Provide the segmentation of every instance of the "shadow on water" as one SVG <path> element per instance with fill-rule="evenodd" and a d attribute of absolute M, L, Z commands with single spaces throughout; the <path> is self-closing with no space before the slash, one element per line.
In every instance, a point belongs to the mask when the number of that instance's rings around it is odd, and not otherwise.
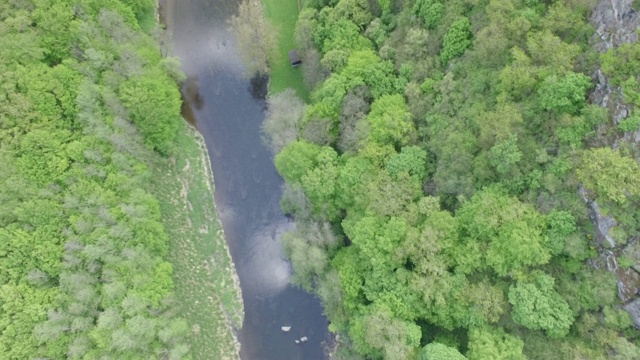
<path fill-rule="evenodd" d="M 204 101 L 199 91 L 198 82 L 198 78 L 187 78 L 183 84 L 182 83 L 181 91 L 183 99 L 183 102 L 181 106 L 181 113 L 184 119 L 190 124 L 197 127 L 196 117 L 193 110 L 201 110 L 204 104 Z"/>
<path fill-rule="evenodd" d="M 283 232 L 293 228 L 294 224 L 282 214 L 279 205 L 282 181 L 273 164 L 273 157 L 261 140 L 260 127 L 265 115 L 268 78 L 260 76 L 249 80 L 242 77 L 243 68 L 233 37 L 227 30 L 227 18 L 237 10 L 237 0 L 161 0 L 161 14 L 173 40 L 172 55 L 180 57 L 187 80 L 182 88 L 184 101 L 183 114 L 202 133 L 209 151 L 216 186 L 215 201 L 240 280 L 245 308 L 245 321 L 238 336 L 242 346 L 241 357 L 245 360 L 318 360 L 327 358 L 325 351 L 331 340 L 318 298 L 290 285 L 291 268 L 283 256 L 279 238 Z M 298 344 L 293 341 L 307 336 L 309 342 Z M 288 334 L 281 331 L 281 326 L 292 326 Z"/>
<path fill-rule="evenodd" d="M 268 90 L 268 85 L 269 79 L 268 75 L 255 74 L 250 80 L 250 84 L 249 91 L 255 100 L 265 100 Z M 266 106 L 265 109 L 266 111 Z"/>
<path fill-rule="evenodd" d="M 198 78 L 192 77 L 186 80 L 182 86 L 181 91 L 183 95 L 184 102 L 190 106 L 195 107 L 196 110 L 201 110 L 203 106 L 204 101 L 200 93 L 199 87 Z"/>

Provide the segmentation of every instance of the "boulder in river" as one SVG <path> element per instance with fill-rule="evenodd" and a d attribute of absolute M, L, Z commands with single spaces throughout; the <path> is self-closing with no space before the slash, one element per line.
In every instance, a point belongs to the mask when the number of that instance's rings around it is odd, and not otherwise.
<path fill-rule="evenodd" d="M 309 339 L 305 336 L 301 338 L 300 341 L 303 342 L 307 342 L 308 340 Z"/>
<path fill-rule="evenodd" d="M 289 332 L 291 330 L 291 326 L 282 326 L 281 329 L 284 332 Z"/>

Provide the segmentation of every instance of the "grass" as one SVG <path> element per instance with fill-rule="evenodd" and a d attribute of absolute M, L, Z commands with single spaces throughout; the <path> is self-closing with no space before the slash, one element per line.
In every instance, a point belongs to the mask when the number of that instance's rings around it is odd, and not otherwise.
<path fill-rule="evenodd" d="M 174 155 L 150 165 L 152 173 L 151 188 L 160 203 L 165 230 L 170 238 L 170 260 L 173 266 L 173 277 L 176 297 L 180 308 L 180 316 L 188 321 L 193 333 L 189 336 L 193 359 L 239 359 L 239 344 L 234 334 L 234 328 L 239 329 L 242 325 L 244 313 L 238 279 L 224 237 L 213 199 L 214 184 L 208 155 L 203 139 L 195 129 L 183 122 L 176 137 Z"/>
<path fill-rule="evenodd" d="M 145 13 L 141 17 L 138 21 L 140 27 L 142 31 L 148 34 L 156 27 L 158 23 L 157 18 L 157 6 L 154 6 L 147 9 Z"/>
<path fill-rule="evenodd" d="M 299 10 L 298 7 L 298 0 L 262 0 L 265 7 L 267 17 L 276 28 L 278 32 L 278 46 L 276 52 L 270 59 L 270 74 L 269 93 L 274 94 L 282 91 L 287 88 L 291 88 L 295 89 L 298 96 L 308 103 L 309 101 L 309 92 L 304 84 L 301 69 L 292 67 L 289 61 L 288 54 L 289 51 L 296 48 L 294 37 L 295 27 Z"/>

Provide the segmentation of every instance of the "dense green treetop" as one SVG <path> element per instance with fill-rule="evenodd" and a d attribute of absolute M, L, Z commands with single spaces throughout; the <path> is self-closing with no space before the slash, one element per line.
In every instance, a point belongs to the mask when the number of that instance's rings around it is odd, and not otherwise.
<path fill-rule="evenodd" d="M 168 239 L 161 222 L 158 202 L 147 190 L 148 172 L 144 161 L 159 156 L 154 149 L 167 155 L 180 118 L 180 98 L 175 81 L 152 38 L 140 28 L 151 30 L 147 21 L 153 14 L 155 1 L 34 0 L 3 2 L 0 6 L 0 76 L 3 80 L 0 89 L 0 298 L 0 351 L 3 359 L 97 359 L 107 356 L 122 359 L 137 359 L 153 357 L 189 358 L 185 337 L 189 326 L 176 316 L 172 296 L 172 265 L 167 261 Z"/>
<path fill-rule="evenodd" d="M 586 148 L 611 135 L 597 129 L 611 123 L 606 109 L 587 104 L 587 93 L 594 88 L 590 76 L 602 60 L 604 71 L 622 85 L 625 99 L 640 106 L 640 89 L 633 69 L 625 60 L 636 61 L 638 49 L 626 45 L 598 58 L 587 42 L 593 30 L 587 21 L 594 1 L 466 0 L 349 1 L 345 0 L 310 0 L 300 13 L 295 37 L 304 59 L 303 74 L 317 74 L 307 80 L 315 86 L 297 139 L 276 156 L 276 167 L 287 183 L 282 209 L 295 215 L 300 228 L 284 245 L 290 246 L 295 278 L 299 273 L 305 288 L 313 288 L 322 299 L 333 330 L 345 337 L 344 355 L 356 353 L 371 359 L 468 359 L 633 358 L 638 354 L 638 337 L 624 320 L 619 328 L 611 309 L 619 309 L 613 276 L 588 264 L 598 262 L 591 222 L 578 190 L 583 186 L 585 195 L 620 220 L 613 234 L 626 242 L 640 227 L 636 149 Z M 334 233 L 333 246 L 317 246 L 309 229 L 329 222 Z M 617 125 L 619 130 L 633 129 L 639 118 L 635 115 Z M 306 248 L 311 261 L 300 260 Z"/>

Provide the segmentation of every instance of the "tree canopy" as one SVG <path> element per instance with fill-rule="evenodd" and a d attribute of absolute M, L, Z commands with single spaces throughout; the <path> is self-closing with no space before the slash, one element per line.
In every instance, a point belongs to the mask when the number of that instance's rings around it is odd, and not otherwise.
<path fill-rule="evenodd" d="M 177 315 L 173 297 L 173 266 L 168 260 L 168 236 L 163 227 L 159 204 L 147 185 L 150 174 L 145 161 L 169 154 L 180 120 L 180 95 L 174 78 L 168 73 L 153 38 L 141 29 L 140 23 L 153 18 L 154 1 L 96 1 L 88 0 L 42 1 L 6 1 L 0 7 L 0 75 L 3 85 L 0 91 L 0 292 L 0 351 L 3 359 L 96 359 L 108 357 L 135 359 L 154 357 L 189 358 L 188 324 Z"/>
<path fill-rule="evenodd" d="M 622 149 L 589 148 L 611 134 L 601 129 L 610 122 L 608 110 L 587 103 L 588 92 L 593 89 L 591 74 L 602 59 L 603 69 L 621 85 L 629 103 L 640 98 L 634 69 L 624 63 L 626 58 L 635 61 L 637 49 L 624 46 L 599 58 L 587 42 L 593 30 L 587 21 L 593 2 L 421 0 L 398 2 L 376 1 L 308 1 L 299 16 L 295 40 L 305 54 L 314 54 L 320 59 L 308 64 L 305 73 L 323 74 L 308 79 L 314 93 L 301 122 L 326 124 L 321 137 L 302 133 L 276 156 L 276 167 L 288 185 L 282 207 L 297 218 L 296 242 L 285 236 L 295 271 L 305 278 L 304 287 L 315 289 L 325 304 L 332 330 L 345 337 L 345 352 L 352 351 L 371 359 L 466 359 L 608 358 L 637 351 L 638 334 L 606 325 L 602 307 L 615 303 L 615 280 L 590 264 L 604 269 L 582 194 L 620 220 L 614 235 L 627 241 L 638 231 L 638 152 L 622 140 Z M 305 239 L 306 229 L 330 222 L 336 240 L 331 247 L 320 247 Z M 592 330 L 603 328 L 598 346 L 593 341 Z M 621 130 L 634 128 L 634 118 L 617 127 Z M 313 265 L 300 260 L 306 250 Z"/>

